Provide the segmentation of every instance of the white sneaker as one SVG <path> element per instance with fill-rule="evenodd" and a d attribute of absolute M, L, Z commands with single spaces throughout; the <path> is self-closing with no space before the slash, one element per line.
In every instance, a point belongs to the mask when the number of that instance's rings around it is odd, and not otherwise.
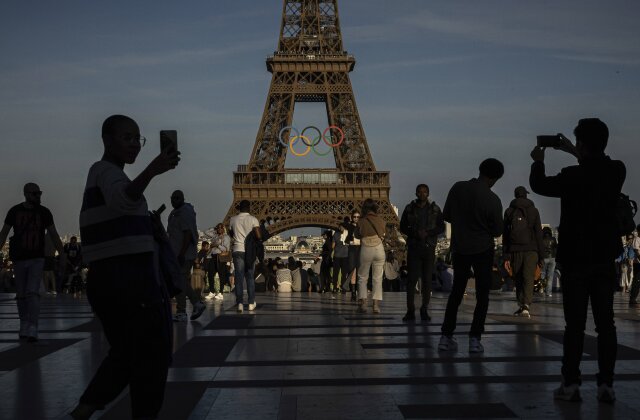
<path fill-rule="evenodd" d="M 519 316 L 522 317 L 527 318 L 531 318 L 531 316 L 529 310 L 525 308 L 525 310 L 524 308 Z"/>
<path fill-rule="evenodd" d="M 484 348 L 480 341 L 481 340 L 476 337 L 470 337 L 469 340 L 469 352 L 472 353 L 482 353 L 484 352 Z"/>
<path fill-rule="evenodd" d="M 173 315 L 173 321 L 176 322 L 186 322 L 188 319 L 187 314 L 182 312 L 181 313 L 177 313 Z"/>
<path fill-rule="evenodd" d="M 209 292 L 205 297 L 206 300 L 211 300 L 215 298 L 216 296 L 217 295 L 211 292 Z"/>
<path fill-rule="evenodd" d="M 439 342 L 438 349 L 440 351 L 453 351 L 457 350 L 457 342 L 455 338 L 442 335 Z"/>
<path fill-rule="evenodd" d="M 254 303 L 250 303 L 248 307 L 249 311 L 253 311 L 255 310 L 257 305 L 256 305 L 255 301 Z"/>
<path fill-rule="evenodd" d="M 598 386 L 597 395 L 597 399 L 602 402 L 609 403 L 613 403 L 616 399 L 615 392 L 613 388 L 603 383 L 604 384 L 602 384 Z"/>
<path fill-rule="evenodd" d="M 553 393 L 555 399 L 567 401 L 581 401 L 579 385 L 573 384 L 565 387 L 562 383 Z"/>
<path fill-rule="evenodd" d="M 218 294 L 214 295 L 214 299 L 219 300 L 224 300 L 224 297 L 222 293 L 216 293 Z"/>
<path fill-rule="evenodd" d="M 241 303 L 239 304 L 238 304 L 237 308 L 237 312 L 242 313 L 244 309 L 243 304 Z"/>

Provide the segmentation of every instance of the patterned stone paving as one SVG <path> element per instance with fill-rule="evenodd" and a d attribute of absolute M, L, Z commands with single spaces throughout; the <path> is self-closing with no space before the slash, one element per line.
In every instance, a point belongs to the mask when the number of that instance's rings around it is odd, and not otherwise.
<path fill-rule="evenodd" d="M 236 314 L 233 296 L 225 295 L 224 302 L 209 302 L 207 312 L 197 321 L 175 324 L 175 361 L 170 373 L 161 419 L 412 419 L 425 418 L 640 419 L 640 334 L 638 330 L 640 310 L 627 308 L 625 297 L 617 293 L 615 306 L 619 340 L 616 386 L 618 401 L 613 405 L 599 404 L 595 397 L 596 362 L 594 328 L 590 317 L 583 364 L 583 403 L 555 402 L 550 393 L 559 382 L 563 320 L 560 294 L 537 300 L 532 309 L 533 317 L 530 321 L 510 316 L 516 307 L 513 293 L 492 294 L 482 356 L 467 353 L 466 336 L 470 325 L 474 301 L 472 293 L 464 299 L 456 333 L 460 345 L 457 353 L 438 353 L 437 346 L 447 295 L 435 293 L 431 304 L 432 323 L 402 323 L 405 296 L 401 293 L 386 293 L 381 315 L 357 315 L 349 297 L 294 293 L 289 295 L 259 294 L 256 314 Z M 0 294 L 0 419 L 59 419 L 71 410 L 106 352 L 106 342 L 86 300 L 65 296 L 43 297 L 40 343 L 19 343 L 17 311 L 12 294 Z M 129 419 L 129 398 L 126 392 L 95 419 Z"/>

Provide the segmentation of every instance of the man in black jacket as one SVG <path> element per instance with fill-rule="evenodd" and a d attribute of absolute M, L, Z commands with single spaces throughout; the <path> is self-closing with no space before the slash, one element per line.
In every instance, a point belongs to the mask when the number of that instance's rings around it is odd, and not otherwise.
<path fill-rule="evenodd" d="M 581 119 L 574 131 L 576 138 L 575 147 L 565 136 L 559 135 L 560 141 L 556 148 L 576 156 L 579 164 L 564 168 L 557 176 L 545 176 L 544 147 L 535 147 L 531 154 L 533 161 L 530 177 L 530 187 L 538 194 L 562 199 L 557 258 L 562 265 L 562 285 L 564 314 L 566 323 L 563 347 L 562 372 L 563 382 L 553 395 L 557 399 L 576 401 L 581 400 L 579 389 L 581 382 L 579 365 L 581 360 L 588 304 L 590 300 L 597 333 L 598 351 L 597 397 L 601 401 L 609 403 L 615 401 L 615 393 L 612 387 L 617 347 L 616 329 L 614 324 L 613 299 L 616 280 L 615 258 L 623 251 L 617 227 L 616 203 L 626 176 L 626 168 L 622 162 L 610 159 L 604 152 L 609 134 L 607 126 L 597 118 Z"/>
<path fill-rule="evenodd" d="M 508 267 L 510 267 L 516 288 L 516 292 L 519 308 L 513 315 L 529 318 L 534 286 L 536 266 L 541 263 L 543 250 L 542 241 L 542 231 L 539 213 L 534 204 L 527 196 L 528 192 L 525 187 L 519 186 L 514 191 L 515 199 L 511 202 L 504 215 L 505 225 L 503 237 L 503 255 Z"/>
<path fill-rule="evenodd" d="M 422 303 L 420 313 L 422 321 L 429 321 L 428 307 L 430 299 L 432 278 L 435 260 L 435 252 L 438 235 L 444 232 L 445 228 L 442 212 L 438 205 L 433 201 L 429 200 L 429 187 L 425 184 L 421 184 L 416 187 L 416 199 L 406 206 L 401 218 L 400 231 L 407 236 L 408 256 L 408 266 L 409 272 L 407 290 L 407 312 L 403 318 L 403 321 L 415 320 L 415 294 L 418 278 L 422 279 L 421 291 Z"/>

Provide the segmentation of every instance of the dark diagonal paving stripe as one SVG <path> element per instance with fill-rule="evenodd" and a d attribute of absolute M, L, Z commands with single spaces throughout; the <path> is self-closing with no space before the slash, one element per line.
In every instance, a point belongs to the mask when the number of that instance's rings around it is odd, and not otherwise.
<path fill-rule="evenodd" d="M 460 418 L 519 418 L 516 414 L 505 405 L 501 403 L 487 403 L 483 404 L 432 404 L 410 405 L 397 405 L 405 419 Z"/>
<path fill-rule="evenodd" d="M 41 340 L 37 343 L 23 343 L 18 347 L 0 352 L 0 371 L 9 371 L 21 367 L 66 347 L 77 343 L 81 339 L 49 339 L 45 340 Z"/>
<path fill-rule="evenodd" d="M 100 320 L 95 318 L 90 321 L 68 329 L 65 331 L 72 332 L 97 332 L 102 331 L 102 326 Z"/>
<path fill-rule="evenodd" d="M 173 356 L 174 360 L 173 367 L 211 367 L 220 366 L 226 359 L 231 351 L 238 341 L 238 337 L 214 337 L 200 336 L 192 339 L 178 350 Z"/>
<path fill-rule="evenodd" d="M 617 360 L 640 360 L 640 351 L 624 345 L 618 344 L 617 351 Z M 590 335 L 585 335 L 583 352 L 594 356 L 598 354 L 597 338 Z M 542 337 L 561 344 L 563 343 L 563 333 L 540 332 L 538 334 Z"/>
<path fill-rule="evenodd" d="M 205 330 L 218 329 L 247 329 L 254 320 L 254 316 L 227 315 L 223 315 L 216 318 L 212 321 L 204 328 Z"/>
<path fill-rule="evenodd" d="M 170 382 L 166 384 L 164 403 L 158 417 L 158 420 L 166 420 L 187 419 L 203 395 L 207 387 L 207 383 L 199 382 Z M 131 400 L 129 394 L 122 398 L 103 415 L 99 418 L 102 420 L 119 420 L 131 418 Z"/>

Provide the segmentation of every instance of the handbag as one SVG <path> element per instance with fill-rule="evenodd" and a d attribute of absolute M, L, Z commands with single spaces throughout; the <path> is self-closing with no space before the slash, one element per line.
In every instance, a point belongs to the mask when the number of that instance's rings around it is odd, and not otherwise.
<path fill-rule="evenodd" d="M 227 263 L 232 261 L 232 256 L 230 251 L 226 251 L 218 254 L 218 261 L 223 263 Z"/>

